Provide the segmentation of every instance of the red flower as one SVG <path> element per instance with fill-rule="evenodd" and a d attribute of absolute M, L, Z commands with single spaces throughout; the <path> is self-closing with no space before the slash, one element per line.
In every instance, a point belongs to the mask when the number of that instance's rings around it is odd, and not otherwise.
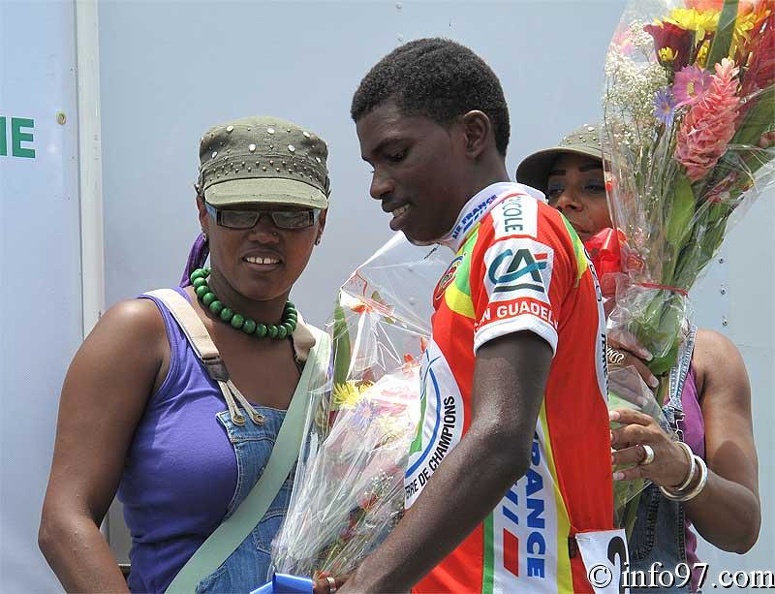
<path fill-rule="evenodd" d="M 658 56 L 663 49 L 670 49 L 675 57 L 671 64 L 674 71 L 678 71 L 690 62 L 693 38 L 693 32 L 684 29 L 672 23 L 664 22 L 644 26 L 644 30 L 651 35 L 654 40 L 655 50 Z"/>
<path fill-rule="evenodd" d="M 621 273 L 621 262 L 620 243 L 625 240 L 624 234 L 612 228 L 606 228 L 587 240 L 584 245 L 589 254 L 598 277 L 602 292 L 605 297 L 612 297 L 615 292 L 615 280 L 617 273 Z"/>
<path fill-rule="evenodd" d="M 741 96 L 748 97 L 755 92 L 772 85 L 775 80 L 775 8 L 757 29 L 761 33 L 754 37 L 751 49 L 750 62 L 743 78 Z"/>

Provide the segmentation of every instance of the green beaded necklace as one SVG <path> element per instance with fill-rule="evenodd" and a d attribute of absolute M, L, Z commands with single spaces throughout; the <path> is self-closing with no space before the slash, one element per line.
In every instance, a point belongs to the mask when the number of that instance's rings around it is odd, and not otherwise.
<path fill-rule="evenodd" d="M 292 334 L 296 328 L 298 315 L 295 306 L 291 301 L 287 301 L 284 308 L 282 322 L 278 324 L 264 324 L 237 313 L 224 305 L 213 292 L 207 282 L 207 278 L 210 274 L 210 269 L 198 268 L 191 273 L 190 278 L 196 294 L 201 303 L 222 321 L 249 335 L 253 335 L 259 338 L 284 339 Z"/>

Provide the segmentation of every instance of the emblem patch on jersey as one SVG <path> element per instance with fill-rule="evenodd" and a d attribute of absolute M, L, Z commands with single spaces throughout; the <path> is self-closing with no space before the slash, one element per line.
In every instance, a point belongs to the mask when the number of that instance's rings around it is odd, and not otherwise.
<path fill-rule="evenodd" d="M 454 280 L 458 269 L 464 258 L 465 254 L 461 254 L 454 259 L 450 264 L 448 268 L 442 276 L 437 285 L 434 292 L 434 302 L 439 300 L 443 296 L 446 289 Z"/>
<path fill-rule="evenodd" d="M 531 290 L 545 293 L 542 271 L 546 270 L 549 253 L 535 253 L 529 249 L 522 248 L 514 250 L 507 249 L 497 255 L 490 264 L 487 272 L 488 280 L 493 286 L 493 293 L 513 292 L 524 290 Z"/>

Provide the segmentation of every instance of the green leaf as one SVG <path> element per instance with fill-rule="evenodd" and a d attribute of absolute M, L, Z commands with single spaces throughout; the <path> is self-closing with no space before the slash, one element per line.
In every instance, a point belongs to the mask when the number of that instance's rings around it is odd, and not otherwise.
<path fill-rule="evenodd" d="M 351 347 L 345 312 L 341 305 L 337 303 L 334 310 L 333 336 L 334 354 L 334 385 L 342 383 L 346 381 L 351 359 Z"/>
<path fill-rule="evenodd" d="M 717 30 L 712 40 L 706 63 L 706 67 L 709 71 L 713 72 L 713 66 L 724 58 L 728 56 L 730 48 L 736 20 L 738 8 L 738 0 L 725 0 L 720 16 Z"/>
<path fill-rule="evenodd" d="M 654 357 L 652 360 L 647 363 L 648 367 L 655 376 L 666 374 L 675 364 L 677 362 L 678 350 L 679 346 L 676 341 L 664 355 Z"/>
<path fill-rule="evenodd" d="M 668 242 L 678 250 L 681 246 L 684 240 L 691 230 L 691 223 L 695 207 L 695 199 L 691 184 L 688 178 L 682 173 L 676 173 L 674 195 L 666 231 L 666 238 Z M 665 283 L 670 279 L 663 279 Z"/>
<path fill-rule="evenodd" d="M 748 100 L 755 103 L 748 111 L 742 123 L 729 144 L 752 145 L 756 146 L 762 134 L 775 128 L 775 84 L 772 84 Z"/>

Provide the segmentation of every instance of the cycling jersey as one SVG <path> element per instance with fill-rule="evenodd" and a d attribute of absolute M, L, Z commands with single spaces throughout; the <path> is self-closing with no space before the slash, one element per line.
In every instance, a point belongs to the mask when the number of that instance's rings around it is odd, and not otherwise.
<path fill-rule="evenodd" d="M 476 195 L 463 209 L 454 228 L 443 242 L 457 253 L 435 289 L 431 341 L 424 355 L 422 369 L 422 424 L 413 445 L 405 483 L 407 506 L 411 506 L 435 470 L 470 427 L 474 368 L 477 349 L 497 337 L 520 331 L 535 332 L 552 347 L 553 357 L 533 441 L 529 470 L 513 486 L 483 522 L 415 588 L 414 592 L 592 592 L 572 538 L 577 532 L 613 529 L 613 508 L 609 427 L 606 399 L 605 328 L 599 288 L 582 243 L 565 218 L 519 183 L 504 183 L 493 184 Z"/>

